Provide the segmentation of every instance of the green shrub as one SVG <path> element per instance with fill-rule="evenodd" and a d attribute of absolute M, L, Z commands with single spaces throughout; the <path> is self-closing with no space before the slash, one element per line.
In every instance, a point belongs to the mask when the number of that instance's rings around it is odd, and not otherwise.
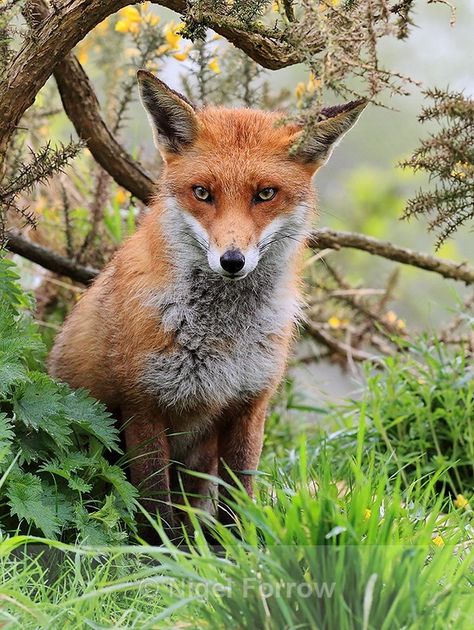
<path fill-rule="evenodd" d="M 454 495 L 472 491 L 474 484 L 474 371 L 471 354 L 463 348 L 452 349 L 439 342 L 424 338 L 416 344 L 407 346 L 396 356 L 384 359 L 382 368 L 369 372 L 361 398 L 335 407 L 327 417 L 328 421 L 342 423 L 344 428 L 324 441 L 342 467 L 342 476 L 351 456 L 358 454 L 361 463 L 371 461 L 371 453 L 381 465 L 388 465 L 392 472 L 400 470 L 407 481 L 431 475 L 442 467 L 445 471 L 438 483 L 447 485 Z M 361 441 L 359 429 L 362 425 L 364 433 Z"/>
<path fill-rule="evenodd" d="M 56 382 L 42 371 L 44 349 L 36 325 L 27 313 L 32 300 L 21 291 L 11 262 L 0 256 L 0 527 L 3 532 L 19 531 L 41 534 L 51 539 L 82 540 L 91 543 L 117 542 L 126 538 L 125 525 L 133 529 L 136 491 L 127 481 L 123 469 L 109 463 L 104 456 L 106 451 L 118 451 L 119 436 L 113 420 L 102 404 L 89 397 L 85 391 L 72 391 L 68 386 Z"/>

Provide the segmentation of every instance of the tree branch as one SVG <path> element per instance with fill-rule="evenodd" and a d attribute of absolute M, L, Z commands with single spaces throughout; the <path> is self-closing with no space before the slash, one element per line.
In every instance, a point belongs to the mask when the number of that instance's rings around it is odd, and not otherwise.
<path fill-rule="evenodd" d="M 73 280 L 85 284 L 89 284 L 100 272 L 96 269 L 78 264 L 74 261 L 34 243 L 21 236 L 16 232 L 7 231 L 7 239 L 6 248 L 13 253 L 17 254 L 59 275 L 66 276 Z"/>
<path fill-rule="evenodd" d="M 459 263 L 396 246 L 387 241 L 381 241 L 363 234 L 332 230 L 328 228 L 322 228 L 315 231 L 309 241 L 309 246 L 315 249 L 328 248 L 334 249 L 347 248 L 352 248 L 364 251 L 385 258 L 440 274 L 444 277 L 470 284 L 474 283 L 474 269 L 467 262 Z"/>
<path fill-rule="evenodd" d="M 140 164 L 133 159 L 114 138 L 102 117 L 100 111 L 100 105 L 93 88 L 82 66 L 74 55 L 70 54 L 54 68 L 54 74 L 64 109 L 74 126 L 79 137 L 84 140 L 94 158 L 111 176 L 118 183 L 147 205 L 154 191 L 154 183 L 151 177 Z M 30 0 L 28 7 L 27 19 L 32 29 L 36 29 L 40 23 L 48 17 L 49 8 L 45 0 Z"/>
<path fill-rule="evenodd" d="M 39 24 L 34 36 L 26 38 L 22 47 L 14 58 L 5 78 L 0 85 L 0 173 L 10 138 L 24 112 L 32 105 L 38 92 L 44 85 L 56 66 L 88 32 L 112 13 L 129 4 L 129 0 L 70 0 L 59 5 L 43 20 Z"/>
<path fill-rule="evenodd" d="M 474 269 L 466 263 L 460 264 L 392 245 L 388 242 L 375 239 L 361 234 L 331 230 L 327 228 L 323 228 L 314 232 L 309 242 L 309 246 L 315 249 L 327 248 L 338 249 L 346 247 L 365 251 L 371 254 L 440 274 L 444 277 L 470 284 L 474 284 Z M 100 272 L 95 269 L 79 265 L 67 258 L 53 252 L 43 247 L 32 243 L 15 232 L 7 232 L 7 250 L 20 255 L 58 274 L 67 276 L 74 280 L 87 284 Z"/>
<path fill-rule="evenodd" d="M 211 11 L 204 11 L 198 6 L 196 10 L 185 0 L 153 0 L 153 3 L 169 8 L 187 17 L 196 18 L 197 22 L 215 31 L 226 39 L 263 67 L 274 70 L 279 69 L 304 61 L 303 55 L 288 45 L 284 40 L 284 31 L 268 28 L 260 23 L 244 26 L 237 19 Z"/>
<path fill-rule="evenodd" d="M 73 124 L 79 137 L 83 139 L 94 158 L 111 176 L 119 185 L 123 187 L 147 205 L 154 191 L 154 183 L 151 177 L 140 164 L 132 158 L 115 139 L 107 126 L 100 113 L 100 105 L 86 74 L 76 57 L 69 54 L 64 60 L 55 67 L 54 74 L 65 112 Z"/>

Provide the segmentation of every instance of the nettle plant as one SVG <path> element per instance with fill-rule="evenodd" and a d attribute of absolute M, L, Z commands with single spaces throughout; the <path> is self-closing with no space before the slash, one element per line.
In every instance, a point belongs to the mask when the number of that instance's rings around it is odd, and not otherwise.
<path fill-rule="evenodd" d="M 45 350 L 37 329 L 28 312 L 33 306 L 31 298 L 21 290 L 12 263 L 0 256 L 0 528 L 2 533 L 18 532 L 45 536 L 49 538 L 97 544 L 120 542 L 127 538 L 126 529 L 133 532 L 136 491 L 127 480 L 123 468 L 108 461 L 105 456 L 107 452 L 120 452 L 118 432 L 110 415 L 100 403 L 92 399 L 82 390 L 73 391 L 65 385 L 57 383 L 42 371 Z"/>

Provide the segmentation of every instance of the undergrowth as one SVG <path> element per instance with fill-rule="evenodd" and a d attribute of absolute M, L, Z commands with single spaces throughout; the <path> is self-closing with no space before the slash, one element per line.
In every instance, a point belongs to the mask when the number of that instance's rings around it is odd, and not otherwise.
<path fill-rule="evenodd" d="M 77 539 L 92 544 L 116 543 L 127 539 L 126 528 L 133 530 L 136 490 L 127 482 L 123 469 L 109 463 L 104 456 L 105 452 L 119 450 L 118 432 L 111 417 L 102 404 L 92 399 L 82 390 L 73 391 L 67 386 L 56 382 L 43 371 L 44 349 L 37 328 L 28 312 L 32 305 L 30 298 L 21 291 L 12 264 L 0 256 L 0 531 L 30 533 L 73 542 Z"/>

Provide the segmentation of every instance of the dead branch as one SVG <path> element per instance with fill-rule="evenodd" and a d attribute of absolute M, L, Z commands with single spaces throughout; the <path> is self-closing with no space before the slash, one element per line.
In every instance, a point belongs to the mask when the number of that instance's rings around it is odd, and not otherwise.
<path fill-rule="evenodd" d="M 19 235 L 17 232 L 9 231 L 7 234 L 7 239 L 6 248 L 13 253 L 15 253 L 59 275 L 68 277 L 75 281 L 85 284 L 89 284 L 99 273 L 97 269 L 77 264 L 74 261 L 34 243 Z"/>
<path fill-rule="evenodd" d="M 385 241 L 381 241 L 363 234 L 332 230 L 328 228 L 322 228 L 313 232 L 308 245 L 315 249 L 329 248 L 334 249 L 340 249 L 341 247 L 358 249 L 385 258 L 440 274 L 444 277 L 470 284 L 474 283 L 474 269 L 466 262 L 458 263 L 397 246 Z"/>

